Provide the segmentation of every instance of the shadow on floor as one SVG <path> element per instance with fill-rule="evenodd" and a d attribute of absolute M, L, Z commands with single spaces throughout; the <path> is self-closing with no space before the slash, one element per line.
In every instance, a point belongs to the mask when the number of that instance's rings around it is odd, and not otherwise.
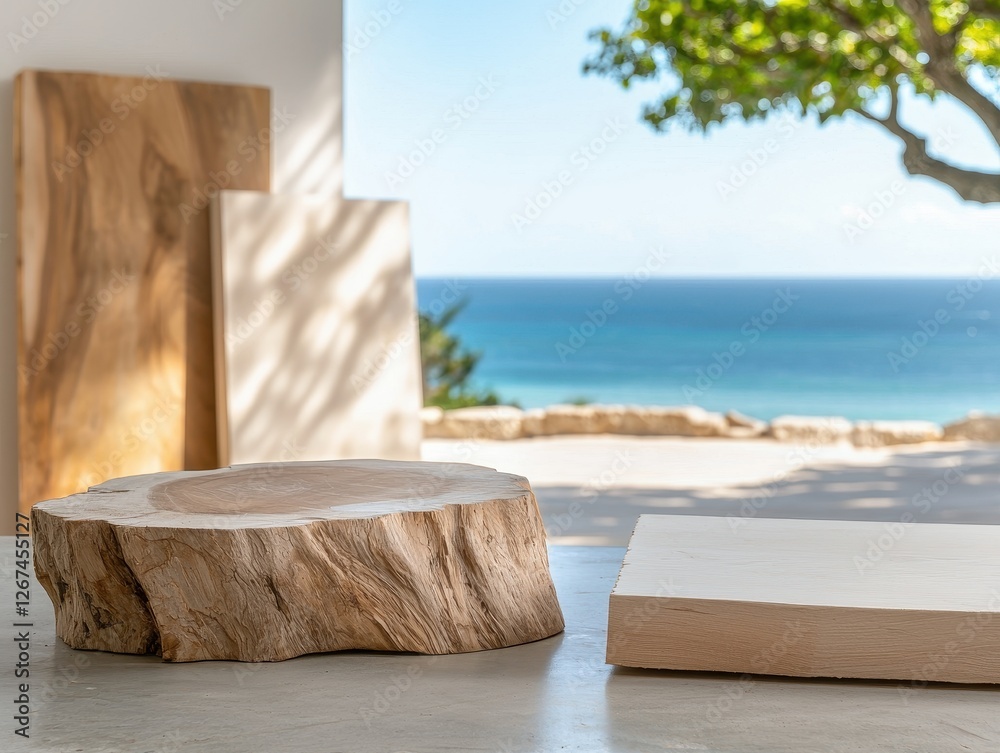
<path fill-rule="evenodd" d="M 760 484 L 722 487 L 712 489 L 612 487 L 600 490 L 568 486 L 539 486 L 535 490 L 552 544 L 625 546 L 638 515 L 646 513 L 898 522 L 908 512 L 916 522 L 1000 524 L 1000 446 L 967 446 L 961 449 L 896 454 L 877 466 L 826 465 L 792 469 Z"/>

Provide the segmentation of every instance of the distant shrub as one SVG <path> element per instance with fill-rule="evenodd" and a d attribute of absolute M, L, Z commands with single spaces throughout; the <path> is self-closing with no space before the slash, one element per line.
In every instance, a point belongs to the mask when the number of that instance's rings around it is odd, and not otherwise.
<path fill-rule="evenodd" d="M 491 391 L 476 391 L 469 386 L 469 381 L 482 356 L 480 352 L 474 352 L 465 348 L 457 337 L 446 331 L 449 326 L 464 307 L 464 303 L 449 307 L 438 316 L 425 312 L 419 313 L 419 326 L 424 396 L 425 405 L 448 409 L 484 405 L 496 405 L 500 403 L 498 395 Z"/>

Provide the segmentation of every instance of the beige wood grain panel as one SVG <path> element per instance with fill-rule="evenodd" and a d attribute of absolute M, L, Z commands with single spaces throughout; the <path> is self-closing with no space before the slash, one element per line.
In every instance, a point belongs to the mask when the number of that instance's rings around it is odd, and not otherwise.
<path fill-rule="evenodd" d="M 113 480 L 89 492 L 36 505 L 32 512 L 36 572 L 55 607 L 57 634 L 73 648 L 162 655 L 167 661 L 228 660 L 275 661 L 313 652 L 362 649 L 444 654 L 498 648 L 545 638 L 563 630 L 563 619 L 549 571 L 544 529 L 534 496 L 526 479 L 473 465 L 367 460 L 241 466 L 218 471 L 167 473 Z"/>
<path fill-rule="evenodd" d="M 1000 526 L 706 517 L 643 514 L 639 519 L 610 601 L 607 661 L 614 664 L 647 668 L 970 683 L 1000 683 Z"/>
<path fill-rule="evenodd" d="M 305 195 L 270 195 L 257 192 L 225 191 L 213 207 L 213 248 L 216 271 L 216 329 L 219 385 L 220 449 L 225 463 L 240 463 L 369 457 L 406 460 L 419 458 L 421 385 L 415 294 L 409 250 L 408 206 L 400 202 L 356 201 Z"/>
<path fill-rule="evenodd" d="M 15 153 L 18 192 L 20 504 L 23 511 L 39 500 L 63 496 L 112 477 L 152 471 L 217 467 L 209 214 L 205 197 L 224 185 L 267 190 L 270 170 L 269 92 L 263 88 L 174 81 L 153 72 L 144 78 L 50 71 L 23 71 L 16 80 Z"/>

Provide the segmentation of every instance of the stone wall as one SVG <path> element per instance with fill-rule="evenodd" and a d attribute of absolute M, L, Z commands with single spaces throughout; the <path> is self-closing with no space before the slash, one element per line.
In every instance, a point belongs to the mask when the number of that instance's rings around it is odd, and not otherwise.
<path fill-rule="evenodd" d="M 744 439 L 761 437 L 789 443 L 809 442 L 823 444 L 849 443 L 858 447 L 871 448 L 947 440 L 1000 442 L 1000 417 L 974 413 L 959 421 L 943 426 L 925 421 L 851 421 L 837 416 L 780 416 L 769 423 L 733 412 L 725 414 L 710 412 L 695 406 L 672 407 L 609 405 L 554 405 L 543 409 L 522 410 L 511 406 L 483 406 L 444 411 L 439 408 L 425 408 L 422 414 L 425 438 L 504 440 L 545 436 L 611 434 L 618 435 L 734 438 Z"/>

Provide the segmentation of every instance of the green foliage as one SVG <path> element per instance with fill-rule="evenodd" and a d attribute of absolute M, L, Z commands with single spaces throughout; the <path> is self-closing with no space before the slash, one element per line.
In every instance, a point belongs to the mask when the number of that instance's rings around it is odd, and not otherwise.
<path fill-rule="evenodd" d="M 575 396 L 565 401 L 567 405 L 580 406 L 585 406 L 590 405 L 594 402 L 592 399 L 585 396 Z"/>
<path fill-rule="evenodd" d="M 448 327 L 463 308 L 465 304 L 459 304 L 449 308 L 436 317 L 428 312 L 419 313 L 419 328 L 425 405 L 449 409 L 482 405 L 497 405 L 500 401 L 494 392 L 477 392 L 469 389 L 468 382 L 482 354 L 466 350 L 457 338 L 446 331 Z"/>
<path fill-rule="evenodd" d="M 754 120 L 780 108 L 817 113 L 821 121 L 867 105 L 883 87 L 895 88 L 903 81 L 911 82 L 917 92 L 932 96 L 950 89 L 949 71 L 964 77 L 973 66 L 995 80 L 1000 66 L 1000 2 L 989 0 L 961 2 L 931 0 L 929 13 L 923 0 L 928 26 L 921 29 L 917 12 L 912 16 L 902 9 L 911 7 L 906 0 L 638 0 L 622 31 L 599 30 L 592 35 L 602 49 L 584 65 L 586 71 L 606 75 L 626 87 L 636 81 L 669 77 L 669 89 L 661 100 L 647 106 L 643 116 L 657 130 L 674 120 L 690 128 L 701 129 L 730 117 Z"/>

